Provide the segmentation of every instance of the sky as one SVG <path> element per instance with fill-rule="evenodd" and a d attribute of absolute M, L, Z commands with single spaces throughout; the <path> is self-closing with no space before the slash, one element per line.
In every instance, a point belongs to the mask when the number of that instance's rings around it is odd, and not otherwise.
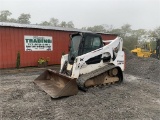
<path fill-rule="evenodd" d="M 60 23 L 61 21 L 65 21 L 67 22 L 72 21 L 74 24 L 76 28 L 88 27 L 98 25 L 106 25 L 113 26 L 113 28 L 119 28 L 123 25 L 126 24 L 130 24 L 132 29 L 154 29 L 160 26 L 160 0 L 0 0 L 0 11 L 4 10 L 8 10 L 12 13 L 11 18 L 17 18 L 19 17 L 21 13 L 30 14 L 31 16 L 31 24 L 41 23 L 43 21 L 48 21 L 53 17 L 59 19 Z"/>

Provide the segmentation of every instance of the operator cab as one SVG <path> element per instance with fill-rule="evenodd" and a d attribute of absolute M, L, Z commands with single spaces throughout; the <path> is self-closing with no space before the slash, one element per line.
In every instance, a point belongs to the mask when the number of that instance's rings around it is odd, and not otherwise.
<path fill-rule="evenodd" d="M 103 44 L 101 36 L 97 34 L 91 33 L 75 33 L 77 34 L 72 34 L 70 35 L 71 41 L 69 48 L 69 53 L 68 60 L 70 64 L 73 64 L 76 57 L 87 53 L 93 51 L 102 47 L 103 47 Z"/>

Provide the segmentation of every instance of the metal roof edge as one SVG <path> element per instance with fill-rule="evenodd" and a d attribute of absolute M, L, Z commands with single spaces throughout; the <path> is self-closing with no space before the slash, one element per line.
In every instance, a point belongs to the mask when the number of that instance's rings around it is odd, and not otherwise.
<path fill-rule="evenodd" d="M 50 26 L 46 26 L 35 24 L 26 24 L 14 23 L 4 22 L 0 22 L 0 26 L 7 27 L 11 27 L 26 28 L 41 29 L 48 30 L 52 30 L 63 31 L 78 32 L 87 32 L 91 33 L 92 31 L 90 31 L 74 28 L 70 28 L 58 27 Z M 113 35 L 117 35 L 118 37 L 118 34 L 106 33 L 100 32 L 92 32 L 94 33 L 100 34 Z"/>
<path fill-rule="evenodd" d="M 45 26 L 34 24 L 26 24 L 14 23 L 4 22 L 0 22 L 0 26 L 7 27 L 12 27 L 25 28 L 29 28 L 40 29 L 51 30 L 66 31 L 81 32 L 89 32 L 91 31 L 86 31 L 81 29 L 71 28 L 58 27 L 50 26 Z"/>

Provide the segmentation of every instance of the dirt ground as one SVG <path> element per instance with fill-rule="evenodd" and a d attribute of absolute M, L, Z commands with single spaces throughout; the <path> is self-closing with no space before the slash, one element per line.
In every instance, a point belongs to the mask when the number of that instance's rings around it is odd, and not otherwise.
<path fill-rule="evenodd" d="M 126 73 L 124 73 L 124 82 L 120 85 L 115 85 L 91 88 L 86 92 L 79 91 L 77 95 L 69 97 L 58 99 L 51 99 L 50 96 L 41 90 L 40 90 L 38 86 L 34 85 L 33 81 L 38 75 L 45 70 L 42 68 L 21 68 L 23 69 L 16 70 L 12 69 L 8 70 L 1 70 L 0 81 L 0 112 L 1 120 L 47 120 L 51 119 L 60 120 L 113 120 L 137 120 L 141 119 L 146 120 L 160 120 L 160 82 L 156 82 L 149 79 L 137 77 L 137 76 Z M 60 66 L 51 66 L 49 67 L 58 70 Z"/>

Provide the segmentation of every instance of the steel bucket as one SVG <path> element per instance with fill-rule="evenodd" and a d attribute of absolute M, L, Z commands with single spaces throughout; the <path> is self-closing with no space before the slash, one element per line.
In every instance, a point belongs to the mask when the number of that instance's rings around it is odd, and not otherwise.
<path fill-rule="evenodd" d="M 56 71 L 49 69 L 45 71 L 39 76 L 34 80 L 35 85 L 36 84 L 43 90 L 47 93 L 53 98 L 57 98 L 65 96 L 70 96 L 74 95 L 78 93 L 78 87 L 76 81 L 76 79 L 71 78 L 62 74 L 56 72 Z"/>

